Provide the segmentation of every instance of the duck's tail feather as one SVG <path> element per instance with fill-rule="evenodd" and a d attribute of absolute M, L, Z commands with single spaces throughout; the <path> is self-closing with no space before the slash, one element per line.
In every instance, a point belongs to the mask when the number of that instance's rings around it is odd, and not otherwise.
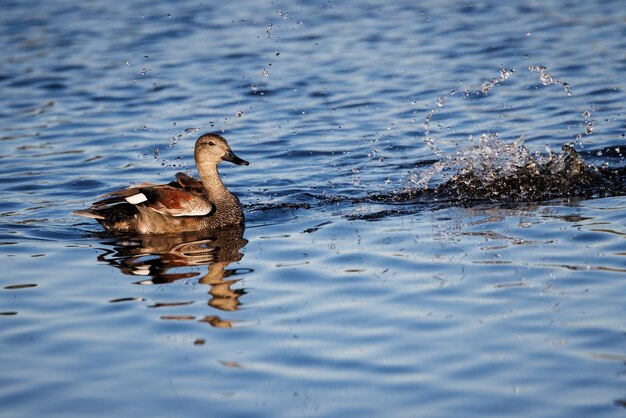
<path fill-rule="evenodd" d="M 78 210 L 71 212 L 74 214 L 80 216 L 97 219 L 105 219 L 104 215 L 100 213 L 98 213 L 89 209 L 85 209 L 87 210 Z"/>

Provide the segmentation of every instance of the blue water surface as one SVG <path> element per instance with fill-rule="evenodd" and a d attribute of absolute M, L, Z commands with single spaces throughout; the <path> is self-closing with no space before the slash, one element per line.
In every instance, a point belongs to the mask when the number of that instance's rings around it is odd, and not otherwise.
<path fill-rule="evenodd" d="M 626 197 L 601 193 L 511 204 L 496 202 L 377 202 L 366 199 L 369 194 L 391 194 L 410 186 L 439 161 L 493 132 L 506 144 L 523 136 L 529 152 L 547 155 L 569 142 L 595 166 L 624 167 L 626 11 L 621 1 L 436 2 L 300 1 L 219 2 L 140 1 L 4 1 L 0 21 L 0 291 L 0 415 L 8 417 L 72 416 L 241 417 L 486 417 L 622 417 L 626 403 L 626 305 Z M 246 228 L 178 237 L 114 237 L 103 233 L 98 223 L 70 214 L 91 204 L 98 195 L 144 181 L 168 182 L 178 170 L 195 175 L 192 144 L 202 132 L 221 132 L 250 167 L 220 165 L 225 184 L 244 202 Z"/>

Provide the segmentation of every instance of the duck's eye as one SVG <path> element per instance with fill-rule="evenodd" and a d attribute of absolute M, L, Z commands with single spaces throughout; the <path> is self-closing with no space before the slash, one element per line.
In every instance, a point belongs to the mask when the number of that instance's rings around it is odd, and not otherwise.
<path fill-rule="evenodd" d="M 213 146 L 216 144 L 212 141 L 209 141 L 208 144 L 209 146 Z"/>

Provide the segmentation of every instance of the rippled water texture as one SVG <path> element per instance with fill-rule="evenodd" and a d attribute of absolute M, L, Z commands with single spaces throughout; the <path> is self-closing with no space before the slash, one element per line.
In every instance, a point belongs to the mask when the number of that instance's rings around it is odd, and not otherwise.
<path fill-rule="evenodd" d="M 4 1 L 0 18 L 0 267 L 0 415 L 10 417 L 68 416 L 395 417 L 556 417 L 623 416 L 626 403 L 626 306 L 625 88 L 626 15 L 621 1 L 589 2 L 423 2 L 152 2 L 131 0 L 122 2 Z M 191 150 L 199 133 L 221 131 L 237 154 L 252 163 L 249 167 L 222 164 L 223 180 L 244 202 L 246 228 L 178 236 L 115 237 L 103 233 L 97 223 L 70 215 L 104 193 L 138 182 L 168 182 L 178 170 L 196 175 Z"/>

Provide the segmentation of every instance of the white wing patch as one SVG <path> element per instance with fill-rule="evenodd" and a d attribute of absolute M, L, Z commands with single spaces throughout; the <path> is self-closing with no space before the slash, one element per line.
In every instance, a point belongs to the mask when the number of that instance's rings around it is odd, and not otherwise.
<path fill-rule="evenodd" d="M 146 196 L 142 193 L 141 192 L 124 198 L 127 202 L 136 205 L 140 203 L 144 202 L 148 200 Z"/>

